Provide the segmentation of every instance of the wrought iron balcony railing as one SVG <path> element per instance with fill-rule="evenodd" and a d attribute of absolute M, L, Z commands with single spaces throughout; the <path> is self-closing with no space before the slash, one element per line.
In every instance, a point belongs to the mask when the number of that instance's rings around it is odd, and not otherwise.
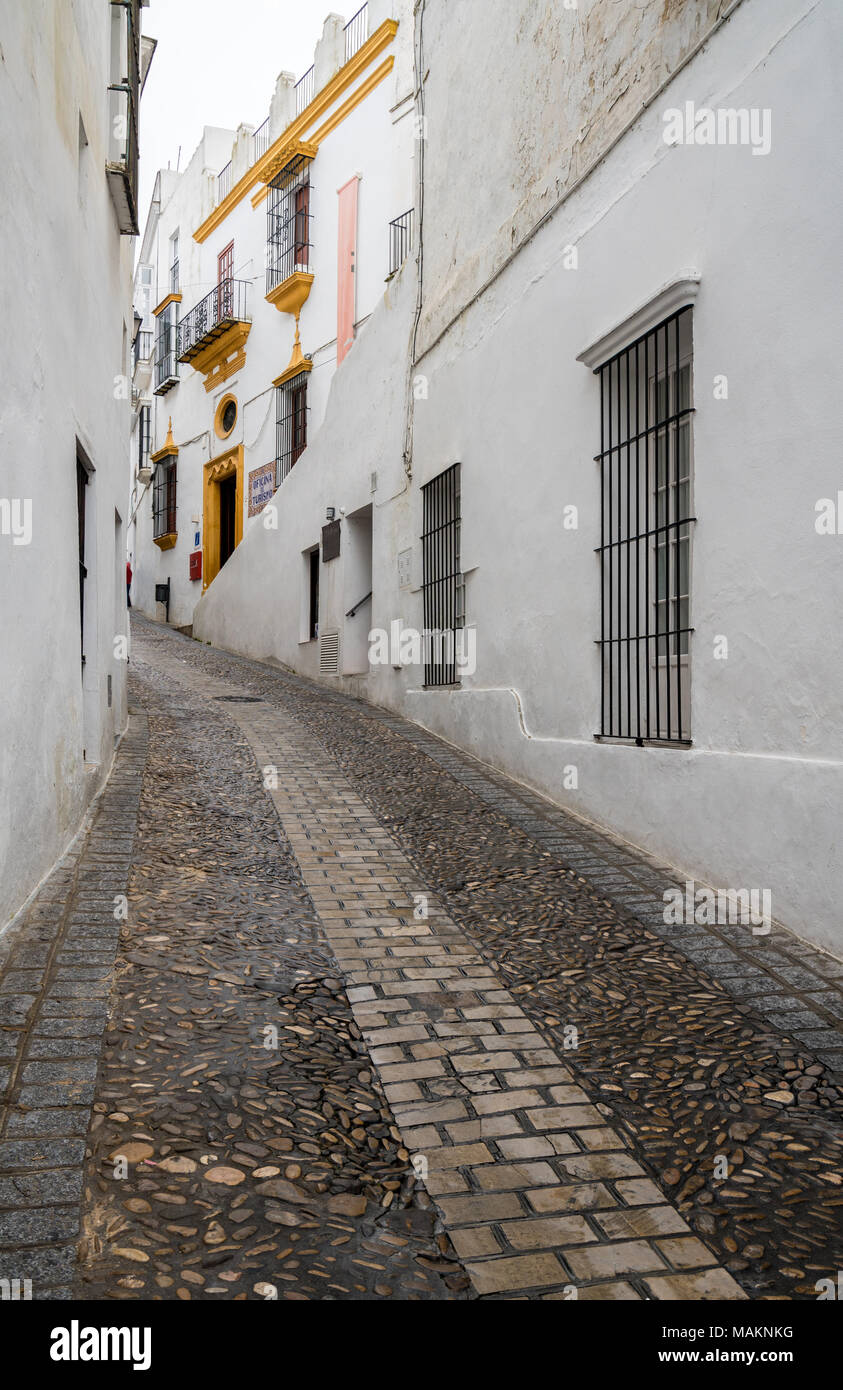
<path fill-rule="evenodd" d="M 313 98 L 315 87 L 315 66 L 312 67 L 301 77 L 295 85 L 296 111 L 297 115 L 301 113 Z"/>
<path fill-rule="evenodd" d="M 368 37 L 368 3 L 365 3 L 345 26 L 345 61 L 347 62 L 356 54 Z"/>
<path fill-rule="evenodd" d="M 235 323 L 251 321 L 247 309 L 247 294 L 250 282 L 228 278 L 223 280 L 182 319 L 177 328 L 176 354 L 180 362 L 188 362 L 218 338 Z"/>
<path fill-rule="evenodd" d="M 412 248 L 413 222 L 414 209 L 411 209 L 389 223 L 389 276 L 394 275 L 400 268 Z"/>
<path fill-rule="evenodd" d="M 265 121 L 254 132 L 252 138 L 252 163 L 254 163 L 264 155 L 269 147 L 270 120 L 268 116 Z"/>
<path fill-rule="evenodd" d="M 227 196 L 231 189 L 232 183 L 232 161 L 229 161 L 218 174 L 218 194 L 217 201 L 220 202 Z"/>

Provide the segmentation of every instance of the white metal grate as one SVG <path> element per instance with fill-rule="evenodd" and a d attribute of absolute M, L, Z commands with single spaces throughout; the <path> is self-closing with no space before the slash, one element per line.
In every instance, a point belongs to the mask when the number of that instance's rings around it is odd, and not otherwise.
<path fill-rule="evenodd" d="M 320 674 L 329 675 L 336 675 L 339 671 L 339 631 L 320 633 Z"/>

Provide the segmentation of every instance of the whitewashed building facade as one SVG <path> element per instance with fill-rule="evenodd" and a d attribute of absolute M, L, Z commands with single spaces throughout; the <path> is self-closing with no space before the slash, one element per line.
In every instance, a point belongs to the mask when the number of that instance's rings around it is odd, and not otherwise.
<path fill-rule="evenodd" d="M 192 616 L 197 638 L 286 665 L 398 711 L 710 886 L 770 890 L 773 916 L 816 943 L 840 952 L 840 836 L 843 821 L 843 654 L 835 636 L 843 601 L 839 393 L 832 308 L 842 183 L 834 88 L 843 50 L 843 10 L 832 0 L 650 0 L 632 7 L 558 0 L 425 0 L 415 8 L 417 243 L 332 386 L 322 424 L 284 487 L 275 530 L 256 524 Z M 397 623 L 417 631 L 443 627 L 458 638 L 453 654 L 399 642 Z M 309 558 L 328 509 L 341 521 L 317 561 Z M 318 627 L 312 623 L 312 563 L 318 566 Z"/>
<path fill-rule="evenodd" d="M 3 677 L 0 693 L 0 929 L 12 918 L 67 847 L 111 766 L 115 744 L 126 723 L 126 447 L 130 426 L 133 237 L 137 232 L 138 102 L 155 41 L 142 38 L 140 0 L 49 0 L 36 4 L 1 3 L 2 69 L 0 84 L 0 154 L 4 171 L 0 245 L 6 330 L 0 349 L 4 387 L 0 411 L 0 604 L 2 608 Z"/>
<path fill-rule="evenodd" d="M 279 75 L 267 120 L 258 130 L 208 128 L 185 171 L 159 173 L 136 272 L 135 307 L 144 319 L 135 369 L 132 487 L 133 603 L 144 612 L 183 628 L 191 625 L 196 604 L 237 550 L 248 529 L 267 520 L 261 513 L 279 487 L 278 506 L 283 509 L 286 481 L 321 425 L 334 375 L 354 351 L 389 277 L 391 251 L 402 258 L 411 234 L 414 140 L 412 8 L 408 0 L 370 0 L 353 17 L 328 16 L 310 70 L 297 81 L 289 72 Z M 319 527 L 310 540 L 318 552 Z"/>

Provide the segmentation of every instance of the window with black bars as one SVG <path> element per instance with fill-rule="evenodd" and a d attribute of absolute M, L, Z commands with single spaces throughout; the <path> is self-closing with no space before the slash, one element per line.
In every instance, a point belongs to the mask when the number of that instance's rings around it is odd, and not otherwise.
<path fill-rule="evenodd" d="M 690 601 L 693 450 L 692 427 L 692 309 L 689 305 L 672 315 L 597 369 L 601 385 L 601 534 L 601 726 L 600 737 L 636 742 L 691 743 L 690 681 Z"/>
<path fill-rule="evenodd" d="M 422 488 L 423 508 L 422 555 L 423 567 L 424 685 L 433 687 L 457 684 L 456 651 L 457 632 L 464 627 L 464 587 L 460 564 L 460 536 L 461 514 L 460 465 L 456 463 Z"/>
<path fill-rule="evenodd" d="M 266 288 L 267 294 L 296 271 L 309 273 L 311 268 L 311 193 L 310 172 L 311 156 L 297 155 L 269 183 L 267 205 L 267 255 Z"/>
<path fill-rule="evenodd" d="M 153 538 L 157 539 L 166 535 L 172 535 L 177 532 L 176 515 L 176 462 L 159 463 L 156 468 L 153 490 Z"/>
<path fill-rule="evenodd" d="M 307 396 L 308 374 L 303 372 L 276 389 L 276 469 L 275 484 L 276 488 L 284 481 L 307 445 L 307 419 L 308 415 Z"/>
<path fill-rule="evenodd" d="M 140 407 L 138 422 L 138 470 L 147 469 L 150 449 L 151 427 L 151 407 L 147 404 Z"/>
<path fill-rule="evenodd" d="M 178 333 L 177 304 L 173 301 L 159 314 L 155 358 L 155 382 L 156 388 L 166 382 L 178 379 L 179 371 L 177 341 Z"/>

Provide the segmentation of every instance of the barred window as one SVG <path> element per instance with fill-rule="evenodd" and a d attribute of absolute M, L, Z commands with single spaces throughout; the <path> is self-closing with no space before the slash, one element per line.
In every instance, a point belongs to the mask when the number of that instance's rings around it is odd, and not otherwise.
<path fill-rule="evenodd" d="M 423 564 L 423 581 L 422 585 L 425 647 L 424 686 L 443 686 L 456 684 L 456 632 L 464 627 L 464 586 L 460 566 L 461 493 L 460 484 L 460 464 L 455 464 L 422 488 L 423 508 L 422 556 Z"/>
<path fill-rule="evenodd" d="M 267 205 L 267 257 L 266 288 L 267 294 L 295 272 L 310 272 L 311 232 L 312 216 L 311 212 L 310 155 L 297 155 L 270 181 Z"/>
<path fill-rule="evenodd" d="M 148 467 L 148 462 L 150 449 L 151 427 L 151 405 L 145 404 L 140 407 L 138 419 L 138 470 Z"/>
<path fill-rule="evenodd" d="M 177 302 L 173 301 L 159 314 L 155 356 L 155 387 L 157 392 L 160 388 L 176 382 L 179 376 L 179 365 L 177 353 L 178 307 Z"/>
<path fill-rule="evenodd" d="M 602 708 L 600 737 L 643 742 L 690 743 L 691 530 L 692 516 L 692 310 L 690 306 L 674 314 L 598 368 L 601 385 L 601 517 L 601 598 Z"/>
<path fill-rule="evenodd" d="M 276 388 L 276 471 L 275 484 L 276 488 L 284 481 L 307 445 L 307 392 L 308 374 L 303 371 L 282 386 Z"/>
<path fill-rule="evenodd" d="M 157 539 L 166 535 L 172 535 L 177 532 L 176 513 L 176 492 L 177 470 L 176 460 L 157 463 L 153 489 L 153 538 Z"/>

